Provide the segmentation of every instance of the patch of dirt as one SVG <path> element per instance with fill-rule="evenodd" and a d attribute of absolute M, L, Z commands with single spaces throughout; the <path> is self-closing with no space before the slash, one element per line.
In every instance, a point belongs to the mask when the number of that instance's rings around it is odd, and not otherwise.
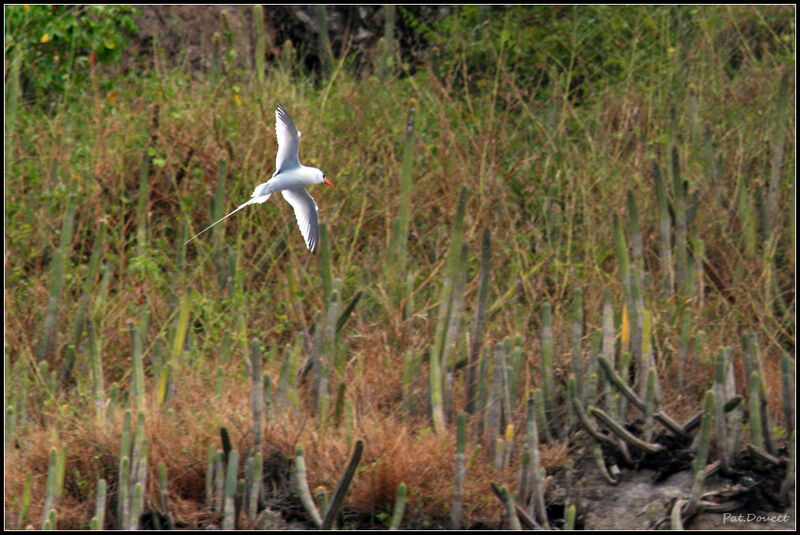
<path fill-rule="evenodd" d="M 679 498 L 688 499 L 691 493 L 693 475 L 691 469 L 682 469 L 665 476 L 665 471 L 650 468 L 636 469 L 622 468 L 619 483 L 612 485 L 604 479 L 588 450 L 584 450 L 576 463 L 575 478 L 579 489 L 579 516 L 582 520 L 584 529 L 597 530 L 641 530 L 652 529 L 655 522 L 667 516 L 675 500 Z M 704 485 L 704 492 L 719 491 L 735 496 L 742 506 L 729 513 L 704 512 L 690 519 L 683 527 L 693 530 L 730 530 L 795 529 L 794 509 L 775 507 L 770 488 L 780 484 L 785 468 L 772 470 L 771 477 L 766 470 L 757 469 L 738 472 L 732 479 L 716 474 L 707 479 Z M 754 461 L 745 454 L 740 465 L 753 467 Z"/>

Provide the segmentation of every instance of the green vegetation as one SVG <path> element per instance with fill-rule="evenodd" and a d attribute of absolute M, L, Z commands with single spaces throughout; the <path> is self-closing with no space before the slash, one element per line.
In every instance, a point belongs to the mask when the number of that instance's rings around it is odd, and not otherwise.
<path fill-rule="evenodd" d="M 331 57 L 330 36 L 323 38 L 325 74 L 304 72 L 290 42 L 273 44 L 282 51 L 278 62 L 239 70 L 226 58 L 250 53 L 229 37 L 227 18 L 210 44 L 208 74 L 173 64 L 154 46 L 152 63 L 131 75 L 116 65 L 134 28 L 131 10 L 121 7 L 6 6 L 5 333 L 6 527 L 136 528 L 140 513 L 159 507 L 172 524 L 251 528 L 272 482 L 299 481 L 284 493 L 319 526 L 352 527 L 375 511 L 393 511 L 392 528 L 463 526 L 505 514 L 509 525 L 581 525 L 582 507 L 571 497 L 564 519 L 548 518 L 546 480 L 565 464 L 572 431 L 580 424 L 591 432 L 597 464 L 607 470 L 600 443 L 625 458 L 664 451 L 656 423 L 681 440 L 701 423 L 678 425 L 702 410 L 702 440 L 693 495 L 681 502 L 689 512 L 702 507 L 703 470 L 715 460 L 710 433 L 730 464 L 742 425 L 754 452 L 771 462 L 789 439 L 793 467 L 794 325 L 794 8 L 784 7 L 555 6 L 459 7 L 439 21 L 414 19 L 401 5 L 391 14 L 431 47 L 424 66 L 400 61 L 401 42 L 385 34 L 375 72 L 353 72 L 347 57 Z M 306 251 L 289 206 L 279 198 L 242 211 L 186 247 L 183 241 L 250 195 L 275 170 L 274 108 L 279 102 L 289 110 L 302 133 L 301 160 L 324 170 L 336 187 L 313 190 L 323 223 L 319 255 Z M 646 441 L 625 429 L 625 422 L 647 421 Z M 263 27 L 256 23 L 257 49 L 263 58 Z M 619 469 L 611 465 L 606 480 L 619 481 Z M 331 499 L 314 502 L 321 486 Z"/>

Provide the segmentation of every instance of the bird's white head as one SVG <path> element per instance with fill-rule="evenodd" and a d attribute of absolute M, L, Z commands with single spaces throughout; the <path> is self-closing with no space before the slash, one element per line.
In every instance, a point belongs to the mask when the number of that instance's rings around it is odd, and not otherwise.
<path fill-rule="evenodd" d="M 315 183 L 324 183 L 332 187 L 333 187 L 333 185 L 326 177 L 325 173 L 320 170 L 316 168 L 313 168 L 314 173 L 315 177 Z"/>

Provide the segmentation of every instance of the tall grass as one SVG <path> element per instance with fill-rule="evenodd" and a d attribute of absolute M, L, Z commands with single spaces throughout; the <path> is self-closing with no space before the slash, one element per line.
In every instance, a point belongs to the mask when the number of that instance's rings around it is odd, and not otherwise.
<path fill-rule="evenodd" d="M 783 429 L 781 357 L 794 351 L 794 160 L 793 85 L 780 83 L 795 53 L 775 26 L 782 8 L 630 9 L 597 8 L 593 26 L 554 10 L 557 46 L 536 48 L 537 76 L 525 80 L 514 47 L 487 45 L 494 69 L 474 70 L 469 46 L 394 78 L 360 76 L 332 65 L 322 86 L 282 55 L 283 67 L 269 66 L 262 75 L 228 69 L 222 59 L 228 40 L 218 38 L 217 76 L 193 76 L 157 57 L 152 68 L 132 77 L 98 73 L 95 89 L 65 100 L 56 112 L 15 100 L 14 132 L 6 138 L 6 406 L 13 406 L 13 437 L 7 442 L 6 509 L 21 519 L 16 502 L 33 472 L 26 522 L 44 525 L 49 449 L 69 444 L 65 491 L 56 504 L 58 528 L 88 528 L 98 480 L 108 480 L 109 504 L 158 503 L 156 466 L 164 462 L 175 521 L 200 527 L 208 523 L 203 480 L 222 426 L 230 430 L 233 451 L 244 458 L 253 441 L 251 339 L 273 348 L 259 363 L 275 399 L 264 390 L 263 452 L 265 471 L 303 446 L 309 487 L 333 489 L 356 439 L 364 439 L 363 459 L 346 499 L 349 511 L 390 510 L 400 482 L 408 486 L 402 525 L 448 525 L 453 457 L 457 414 L 467 405 L 472 430 L 485 418 L 489 398 L 505 424 L 526 423 L 528 432 L 508 436 L 508 451 L 528 451 L 531 494 L 542 488 L 541 471 L 561 466 L 567 446 L 567 370 L 576 373 L 578 396 L 586 396 L 590 379 L 585 337 L 603 328 L 603 353 L 611 364 L 635 356 L 639 392 L 647 392 L 647 364 L 657 368 L 662 406 L 685 418 L 701 405 L 715 375 L 714 350 L 734 344 L 744 330 L 758 333 L 761 367 L 753 376 L 736 375 L 742 392 L 752 381 L 757 415 Z M 253 186 L 271 176 L 276 148 L 272 120 L 276 103 L 286 106 L 302 133 L 301 161 L 324 169 L 337 187 L 312 189 L 325 227 L 325 259 L 307 253 L 289 206 L 279 197 L 241 212 L 184 251 L 185 235 L 249 196 Z M 491 481 L 512 489 L 518 482 L 519 456 L 495 469 L 489 452 L 506 428 L 493 420 L 482 440 L 471 431 L 463 448 L 467 463 L 459 525 L 499 514 L 504 504 L 485 499 Z M 334 426 L 313 396 L 313 375 L 304 364 L 315 350 L 314 335 L 325 350 L 325 380 L 345 385 Z M 130 406 L 148 417 L 138 440 L 148 453 L 140 475 L 122 467 L 119 430 L 127 423 L 123 446 L 131 449 Z M 230 526 L 238 467 L 218 468 L 220 513 Z M 703 299 L 687 284 L 694 237 L 702 238 Z M 336 303 L 352 303 L 342 324 L 322 288 L 338 278 Z M 486 38 L 513 30 L 513 19 L 499 17 L 482 26 Z M 82 293 L 90 302 L 87 333 L 73 337 Z M 510 341 L 518 335 L 522 356 L 509 391 Z M 70 381 L 53 381 L 49 372 L 62 368 L 72 350 Z M 606 74 L 594 61 L 594 46 L 607 47 Z M 709 153 L 718 168 L 711 177 L 696 155 Z M 121 525 L 120 511 L 108 510 L 105 527 Z M 548 521 L 538 494 L 530 515 Z M 642 250 L 627 261 L 627 244 L 640 239 Z M 667 170 L 654 194 L 652 169 Z M 755 32 L 768 19 L 777 38 Z M 695 141 L 699 125 L 706 126 L 711 139 Z M 758 209 L 767 209 L 769 226 L 759 225 Z M 98 283 L 95 247 L 103 249 Z M 390 257 L 402 266 L 392 282 Z M 143 486 L 117 481 L 126 472 Z M 622 333 L 632 323 L 636 337 Z"/>

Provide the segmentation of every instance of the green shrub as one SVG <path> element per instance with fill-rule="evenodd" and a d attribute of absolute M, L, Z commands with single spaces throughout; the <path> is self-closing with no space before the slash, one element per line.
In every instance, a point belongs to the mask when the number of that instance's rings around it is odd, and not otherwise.
<path fill-rule="evenodd" d="M 138 11 L 128 6 L 106 6 L 6 5 L 5 10 L 5 54 L 7 58 L 20 54 L 22 58 L 20 80 L 26 100 L 39 101 L 52 98 L 53 94 L 64 95 L 71 83 L 78 84 L 86 80 L 90 65 L 90 56 L 102 63 L 118 62 L 129 41 L 129 36 L 139 31 L 132 17 Z"/>

